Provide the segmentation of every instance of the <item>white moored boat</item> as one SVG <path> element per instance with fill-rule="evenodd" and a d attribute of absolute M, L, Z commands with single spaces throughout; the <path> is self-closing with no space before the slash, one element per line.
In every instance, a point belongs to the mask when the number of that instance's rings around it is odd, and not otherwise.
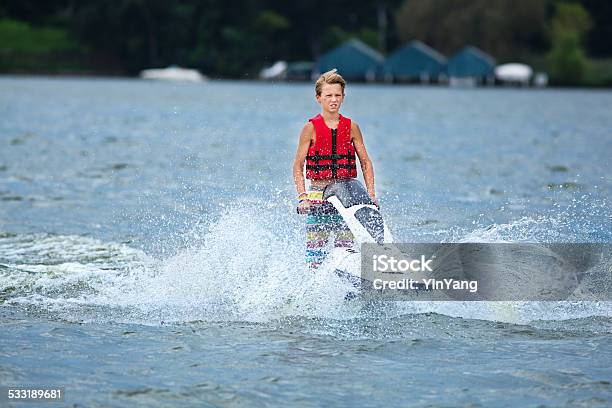
<path fill-rule="evenodd" d="M 140 77 L 143 79 L 162 80 L 177 81 L 200 82 L 204 81 L 206 78 L 197 70 L 178 67 L 173 65 L 166 68 L 158 69 L 147 69 L 140 72 Z"/>

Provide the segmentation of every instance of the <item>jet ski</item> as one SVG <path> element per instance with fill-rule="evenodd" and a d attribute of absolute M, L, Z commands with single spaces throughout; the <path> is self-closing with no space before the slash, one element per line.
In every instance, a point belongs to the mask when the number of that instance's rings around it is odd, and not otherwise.
<path fill-rule="evenodd" d="M 332 204 L 345 221 L 353 234 L 356 243 L 376 243 L 380 244 L 393 242 L 391 234 L 378 208 L 371 199 L 363 185 L 357 179 L 348 179 L 346 180 L 338 180 L 328 185 L 323 192 L 323 198 Z"/>
<path fill-rule="evenodd" d="M 392 236 L 378 208 L 371 199 L 363 185 L 357 179 L 348 179 L 335 181 L 328 185 L 323 192 L 323 198 L 333 205 L 344 220 L 354 237 L 355 248 L 334 248 L 328 255 L 325 264 L 341 278 L 349 283 L 359 291 L 365 281 L 362 279 L 360 266 L 361 262 L 360 243 L 371 243 L 384 244 L 393 242 Z M 347 296 L 352 297 L 351 292 Z"/>
<path fill-rule="evenodd" d="M 393 242 L 393 237 L 379 209 L 373 202 L 362 183 L 355 179 L 335 181 L 327 186 L 323 193 L 323 198 L 333 205 L 344 220 L 353 234 L 355 244 L 353 248 L 334 248 L 328 255 L 326 260 L 321 266 L 335 272 L 338 277 L 353 286 L 354 290 L 348 292 L 345 298 L 349 300 L 354 299 L 359 294 L 369 296 L 377 292 L 373 289 L 372 276 L 362 272 L 362 244 L 378 244 L 375 251 L 403 260 L 406 256 Z M 418 284 L 415 290 L 403 291 L 403 299 L 423 300 L 422 285 Z M 412 272 L 410 277 L 417 280 L 430 276 L 423 273 Z M 365 252 L 367 257 L 373 248 L 371 246 Z"/>

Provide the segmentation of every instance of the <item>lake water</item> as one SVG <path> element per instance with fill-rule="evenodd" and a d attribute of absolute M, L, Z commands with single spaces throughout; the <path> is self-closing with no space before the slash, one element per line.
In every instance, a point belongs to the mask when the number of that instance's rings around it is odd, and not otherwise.
<path fill-rule="evenodd" d="M 344 291 L 331 274 L 308 274 L 303 263 L 304 219 L 296 214 L 291 168 L 299 131 L 308 118 L 318 113 L 311 85 L 214 81 L 203 84 L 180 84 L 111 79 L 2 78 L 0 87 L 0 386 L 65 386 L 66 405 L 90 406 L 609 406 L 612 402 L 612 305 L 609 301 L 553 302 L 410 302 L 371 304 L 344 301 Z M 343 113 L 359 123 L 374 166 L 381 208 L 398 242 L 612 242 L 611 180 L 612 134 L 612 92 L 576 90 L 461 89 L 349 84 Z"/>

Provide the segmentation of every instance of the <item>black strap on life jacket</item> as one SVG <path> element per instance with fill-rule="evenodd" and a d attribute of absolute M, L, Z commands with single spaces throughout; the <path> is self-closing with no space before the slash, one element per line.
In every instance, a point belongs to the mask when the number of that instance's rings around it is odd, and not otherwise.
<path fill-rule="evenodd" d="M 306 168 L 310 170 L 315 170 L 316 173 L 320 170 L 336 169 L 349 168 L 349 169 L 353 167 L 353 165 L 351 164 L 339 164 L 335 163 L 337 164 L 324 164 L 310 165 L 306 165 Z"/>
<path fill-rule="evenodd" d="M 340 160 L 343 159 L 352 160 L 354 159 L 354 155 L 350 153 L 343 155 L 335 154 L 337 155 L 308 155 L 306 159 L 316 161 L 321 160 L 331 160 L 336 159 Z"/>

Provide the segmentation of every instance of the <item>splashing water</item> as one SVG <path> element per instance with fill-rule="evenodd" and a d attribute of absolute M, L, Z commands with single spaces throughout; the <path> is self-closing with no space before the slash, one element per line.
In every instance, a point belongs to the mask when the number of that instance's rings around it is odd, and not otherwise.
<path fill-rule="evenodd" d="M 303 260 L 300 225 L 288 223 L 276 213 L 279 209 L 272 206 L 266 209 L 247 206 L 224 208 L 219 217 L 206 223 L 200 223 L 187 233 L 189 245 L 167 258 L 155 259 L 143 252 L 123 244 L 107 243 L 88 237 L 40 234 L 3 236 L 0 241 L 0 297 L 6 304 L 22 304 L 57 315 L 71 321 L 114 321 L 153 324 L 198 321 L 239 321 L 262 322 L 298 316 L 342 320 L 361 318 L 395 317 L 410 314 L 433 312 L 455 317 L 523 323 L 535 320 L 559 320 L 592 316 L 611 316 L 612 310 L 610 302 L 404 302 L 365 305 L 359 302 L 348 302 L 343 298 L 352 287 L 325 267 L 315 273 L 309 272 Z M 501 242 L 525 240 L 546 233 L 548 224 L 558 224 L 557 220 L 541 218 L 522 218 L 514 222 L 475 230 L 462 237 L 461 242 Z"/>

